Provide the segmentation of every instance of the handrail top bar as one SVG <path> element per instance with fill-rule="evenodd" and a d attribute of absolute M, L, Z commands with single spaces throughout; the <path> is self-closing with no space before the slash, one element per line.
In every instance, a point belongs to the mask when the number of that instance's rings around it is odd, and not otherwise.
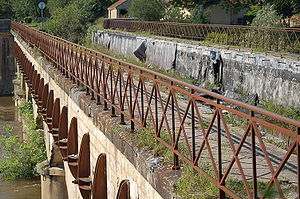
<path fill-rule="evenodd" d="M 271 112 L 255 106 L 241 102 L 207 90 L 196 86 L 168 76 L 152 70 L 123 61 L 105 54 L 83 46 L 74 43 L 50 34 L 27 26 L 16 22 L 12 22 L 13 24 L 17 24 L 25 27 L 29 29 L 29 30 L 36 31 L 37 33 L 46 35 L 61 42 L 75 46 L 84 51 L 89 51 L 89 52 L 91 56 L 95 56 L 97 58 L 101 58 L 97 55 L 100 55 L 108 59 L 121 63 L 125 65 L 136 69 L 140 71 L 143 71 L 154 76 L 159 77 L 165 80 L 175 83 L 179 85 L 187 88 L 196 92 L 202 93 L 210 96 L 233 105 L 236 105 L 242 108 L 247 109 L 254 112 L 270 117 L 274 119 L 297 127 L 300 128 L 300 121 L 282 116 L 276 113 Z M 195 96 L 195 94 L 192 95 Z"/>

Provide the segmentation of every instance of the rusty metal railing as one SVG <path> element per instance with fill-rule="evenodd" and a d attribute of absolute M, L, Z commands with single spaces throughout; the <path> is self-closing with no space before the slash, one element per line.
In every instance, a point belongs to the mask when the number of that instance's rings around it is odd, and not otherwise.
<path fill-rule="evenodd" d="M 111 112 L 112 117 L 119 117 L 121 124 L 130 124 L 130 130 L 134 132 L 137 128 L 146 130 L 153 129 L 153 137 L 173 153 L 173 169 L 177 169 L 184 164 L 188 165 L 211 182 L 219 191 L 220 199 L 228 196 L 232 198 L 266 198 L 272 188 L 278 197 L 290 197 L 286 191 L 286 183 L 293 187 L 293 193 L 295 197 L 299 197 L 300 191 L 300 122 L 220 95 L 150 70 L 114 58 L 104 54 L 22 25 L 13 21 L 13 31 L 24 40 L 36 48 L 68 78 L 78 85 L 84 86 L 86 93 L 107 111 Z M 282 148 L 274 145 L 265 132 L 289 137 L 291 141 Z M 234 182 L 243 188 L 237 190 Z M 237 126 L 236 122 L 243 122 Z M 234 117 L 234 122 L 229 119 Z"/>
<path fill-rule="evenodd" d="M 204 40 L 213 43 L 224 45 L 236 46 L 248 48 L 254 48 L 258 50 L 267 50 L 284 52 L 291 52 L 296 54 L 300 54 L 300 28 L 286 28 L 264 27 L 245 26 L 229 25 L 196 24 L 161 22 L 136 21 L 126 20 L 106 19 L 104 22 L 104 28 L 109 29 L 117 29 L 129 31 L 137 31 L 148 32 L 155 35 L 197 40 Z"/>

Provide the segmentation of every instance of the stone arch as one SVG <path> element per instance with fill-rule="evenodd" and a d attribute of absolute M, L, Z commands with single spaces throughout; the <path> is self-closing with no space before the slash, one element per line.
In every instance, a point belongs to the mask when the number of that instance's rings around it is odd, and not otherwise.
<path fill-rule="evenodd" d="M 106 154 L 103 153 L 99 155 L 97 161 L 95 171 L 93 182 L 92 193 L 93 199 L 107 199 L 107 169 Z"/>
<path fill-rule="evenodd" d="M 117 195 L 117 199 L 130 199 L 130 187 L 129 180 L 124 180 L 122 181 L 121 181 Z"/>

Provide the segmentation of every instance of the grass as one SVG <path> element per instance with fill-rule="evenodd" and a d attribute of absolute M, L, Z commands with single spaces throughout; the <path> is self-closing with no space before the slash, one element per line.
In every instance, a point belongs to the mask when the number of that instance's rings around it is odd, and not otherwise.
<path fill-rule="evenodd" d="M 165 71 L 164 69 L 161 69 L 155 66 L 152 67 L 147 65 L 147 64 L 137 61 L 137 59 L 130 57 L 127 58 L 117 53 L 115 53 L 109 50 L 105 47 L 104 46 L 88 44 L 88 43 L 84 45 L 87 47 L 93 49 L 102 53 L 108 55 L 117 59 L 119 59 L 132 64 L 140 66 L 165 75 L 184 82 L 191 84 L 197 84 L 197 81 L 191 79 L 191 78 L 180 74 L 174 70 Z"/>
<path fill-rule="evenodd" d="M 196 172 L 192 167 L 185 165 L 185 166 L 182 171 L 181 176 L 179 179 L 178 183 L 176 184 L 175 191 L 176 195 L 183 199 L 197 199 L 218 198 L 218 190 L 216 186 L 203 176 Z M 214 173 L 212 167 L 207 164 L 203 164 L 199 167 L 203 170 L 210 176 L 214 176 Z"/>
<path fill-rule="evenodd" d="M 167 148 L 162 144 L 156 140 L 153 136 L 155 134 L 155 130 L 153 128 L 149 128 L 146 130 L 142 130 L 142 129 L 135 131 L 133 136 L 131 137 L 131 141 L 135 143 L 136 143 L 138 148 L 144 150 L 151 151 L 154 157 L 158 157 L 160 156 L 164 157 L 164 160 L 166 164 L 172 164 L 173 160 L 173 153 Z M 161 138 L 167 142 L 169 144 L 170 144 L 169 139 L 169 137 L 166 132 L 161 132 Z"/>
<path fill-rule="evenodd" d="M 187 165 L 185 167 L 182 171 L 181 176 L 178 181 L 176 185 L 175 190 L 176 195 L 183 199 L 211 199 L 218 198 L 219 191 L 217 187 L 207 179 L 196 171 L 191 167 Z M 248 198 L 243 182 L 241 180 L 233 179 L 227 179 L 225 185 L 228 189 L 241 198 Z M 265 198 L 273 198 L 278 195 L 277 191 L 276 191 L 274 186 L 272 186 L 264 193 L 267 186 L 267 182 L 258 181 L 257 184 L 258 192 L 258 196 L 261 197 L 265 195 Z M 199 166 L 205 172 L 212 177 L 215 178 L 214 172 L 211 166 L 207 164 L 203 163 L 203 164 Z M 250 190 L 253 189 L 253 185 L 251 181 L 248 181 L 248 183 Z M 228 195 L 226 198 L 230 198 Z"/>
<path fill-rule="evenodd" d="M 263 104 L 263 109 L 270 111 L 271 111 L 280 115 L 293 119 L 298 120 L 300 121 L 300 109 L 298 108 L 294 108 L 290 106 L 288 107 L 283 106 L 279 105 L 272 101 L 264 101 Z"/>
<path fill-rule="evenodd" d="M 230 189 L 233 193 L 235 193 L 241 198 L 246 198 L 248 197 L 243 183 L 241 180 L 232 179 L 228 179 L 227 181 L 226 179 L 226 187 Z M 276 196 L 277 192 L 274 186 L 272 186 L 265 192 L 265 190 L 267 186 L 267 182 L 258 181 L 257 184 L 258 191 L 258 195 L 259 197 L 263 197 L 265 194 L 265 198 L 273 198 Z M 253 183 L 248 181 L 249 188 L 252 189 L 253 189 Z"/>
<path fill-rule="evenodd" d="M 229 115 L 225 115 L 224 118 L 226 122 L 230 124 L 234 127 L 238 127 L 245 128 L 247 127 L 247 122 L 241 119 L 236 118 L 236 117 L 231 114 L 227 114 Z"/>
<path fill-rule="evenodd" d="M 264 109 L 278 114 L 288 118 L 294 119 L 300 121 L 300 109 L 289 106 L 287 107 L 279 105 L 272 101 L 264 101 L 262 107 Z M 288 124 L 277 121 L 273 121 L 275 120 L 271 118 L 263 115 L 264 119 L 288 129 L 292 131 L 296 131 L 296 127 Z"/>

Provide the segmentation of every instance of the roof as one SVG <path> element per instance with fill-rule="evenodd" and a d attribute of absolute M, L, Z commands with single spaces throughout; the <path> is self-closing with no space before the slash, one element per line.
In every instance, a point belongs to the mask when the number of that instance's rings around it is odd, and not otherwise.
<path fill-rule="evenodd" d="M 109 7 L 108 8 L 108 9 L 112 9 L 116 8 L 122 4 L 128 1 L 129 0 L 120 0 L 116 2 Z"/>

